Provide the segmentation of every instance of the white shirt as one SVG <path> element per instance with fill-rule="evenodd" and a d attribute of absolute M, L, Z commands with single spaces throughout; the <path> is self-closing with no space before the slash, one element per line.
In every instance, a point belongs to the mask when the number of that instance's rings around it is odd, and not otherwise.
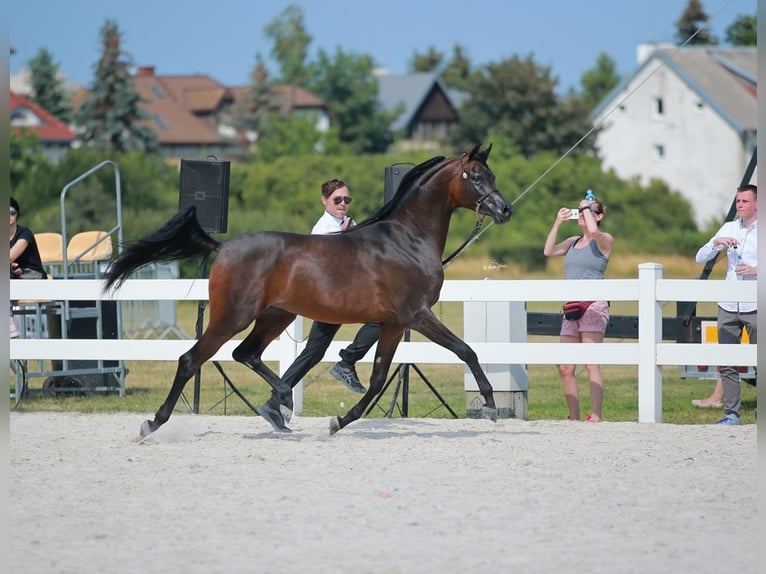
<path fill-rule="evenodd" d="M 322 235 L 341 232 L 342 230 L 343 219 L 336 218 L 326 211 L 325 211 L 316 223 L 312 229 L 311 234 L 315 234 Z M 351 225 L 354 224 L 352 220 Z"/>
<path fill-rule="evenodd" d="M 737 249 L 731 248 L 727 249 L 727 256 L 728 262 L 726 280 L 757 280 L 757 276 L 740 277 L 736 275 L 735 267 L 740 262 L 753 266 L 757 266 L 757 220 L 748 227 L 744 226 L 741 218 L 736 220 L 724 223 L 712 239 L 699 249 L 695 258 L 697 263 L 703 263 L 713 258 L 715 254 L 723 250 L 726 246 L 714 246 L 713 241 L 720 237 L 732 237 L 737 239 L 738 245 Z M 751 312 L 757 310 L 757 303 L 719 302 L 719 306 L 728 312 Z"/>

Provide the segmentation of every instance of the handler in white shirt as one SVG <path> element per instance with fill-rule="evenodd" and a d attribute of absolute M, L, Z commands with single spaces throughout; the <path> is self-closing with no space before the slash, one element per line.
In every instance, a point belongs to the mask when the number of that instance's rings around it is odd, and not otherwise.
<path fill-rule="evenodd" d="M 698 263 L 703 263 L 713 258 L 717 253 L 726 249 L 728 262 L 726 280 L 757 280 L 757 186 L 750 184 L 738 188 L 735 201 L 738 219 L 725 223 L 713 237 L 698 250 L 695 258 Z M 718 302 L 718 343 L 723 344 L 739 344 L 745 326 L 752 344 L 757 344 L 757 303 Z M 721 366 L 720 372 L 723 386 L 725 416 L 717 424 L 734 425 L 741 425 L 740 410 L 741 406 L 739 373 L 736 366 Z"/>

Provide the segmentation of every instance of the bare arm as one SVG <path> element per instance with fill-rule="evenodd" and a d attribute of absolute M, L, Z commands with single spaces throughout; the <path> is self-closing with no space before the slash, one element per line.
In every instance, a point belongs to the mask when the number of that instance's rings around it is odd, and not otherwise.
<path fill-rule="evenodd" d="M 14 246 L 10 248 L 10 262 L 12 263 L 16 261 L 22 254 L 26 249 L 29 243 L 26 239 L 18 239 Z"/>
<path fill-rule="evenodd" d="M 552 227 L 546 239 L 544 247 L 544 255 L 549 257 L 552 256 L 561 256 L 566 254 L 566 253 L 577 236 L 572 236 L 559 243 L 555 243 L 560 225 L 564 222 L 568 220 L 571 209 L 563 207 L 558 211 Z"/>

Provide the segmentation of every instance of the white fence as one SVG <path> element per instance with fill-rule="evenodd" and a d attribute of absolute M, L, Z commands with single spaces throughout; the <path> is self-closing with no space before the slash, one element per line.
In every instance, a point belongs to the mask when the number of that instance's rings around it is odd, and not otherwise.
<path fill-rule="evenodd" d="M 466 341 L 476 352 L 481 364 L 525 364 L 594 363 L 604 365 L 638 365 L 639 422 L 662 422 L 662 365 L 678 366 L 688 364 L 710 364 L 757 365 L 757 345 L 718 345 L 682 344 L 662 341 L 662 304 L 671 301 L 715 302 L 720 300 L 757 301 L 757 281 L 691 280 L 662 279 L 662 264 L 644 263 L 638 267 L 638 279 L 620 279 L 571 281 L 561 280 L 445 280 L 440 301 L 476 302 L 593 300 L 638 301 L 639 331 L 636 341 L 592 345 L 553 343 L 495 343 Z M 177 280 L 127 280 L 118 292 L 102 294 L 102 281 L 92 280 L 10 281 L 10 299 L 87 300 L 208 300 L 207 279 Z M 190 348 L 189 340 L 163 340 L 15 339 L 10 341 L 11 359 L 132 360 L 175 360 Z M 394 363 L 443 364 L 463 364 L 452 353 L 430 342 L 404 342 L 397 348 Z M 263 360 L 278 361 L 281 375 L 304 347 L 302 324 L 297 320 L 265 350 Z M 240 341 L 232 340 L 223 346 L 212 360 L 231 361 L 231 353 Z M 334 341 L 323 360 L 336 361 L 340 351 L 349 341 Z M 364 361 L 372 360 L 369 353 Z"/>

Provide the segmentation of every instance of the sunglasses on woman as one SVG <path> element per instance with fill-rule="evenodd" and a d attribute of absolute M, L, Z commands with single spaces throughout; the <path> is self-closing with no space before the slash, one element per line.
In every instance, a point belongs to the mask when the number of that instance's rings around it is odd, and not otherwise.
<path fill-rule="evenodd" d="M 352 199 L 350 196 L 337 196 L 333 198 L 333 203 L 336 205 L 340 205 L 342 201 L 343 202 L 347 205 L 351 203 Z"/>
<path fill-rule="evenodd" d="M 13 208 L 10 208 L 10 216 L 15 216 L 17 215 L 17 211 Z"/>

